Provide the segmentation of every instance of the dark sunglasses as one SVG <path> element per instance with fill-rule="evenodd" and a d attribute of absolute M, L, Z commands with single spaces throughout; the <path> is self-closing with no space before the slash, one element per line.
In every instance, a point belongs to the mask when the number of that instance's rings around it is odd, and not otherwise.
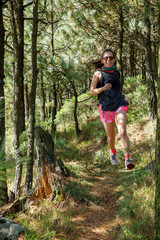
<path fill-rule="evenodd" d="M 109 59 L 109 60 L 113 60 L 114 59 L 113 56 L 108 56 L 101 58 L 106 61 Z"/>

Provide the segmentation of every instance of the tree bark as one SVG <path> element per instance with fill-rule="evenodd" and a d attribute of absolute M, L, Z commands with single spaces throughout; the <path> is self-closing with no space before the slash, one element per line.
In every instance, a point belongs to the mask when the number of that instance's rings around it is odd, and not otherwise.
<path fill-rule="evenodd" d="M 24 89 L 25 93 L 24 97 L 25 95 L 25 115 L 27 120 L 29 120 L 29 99 L 28 88 L 28 84 L 25 84 L 25 88 Z"/>
<path fill-rule="evenodd" d="M 36 166 L 36 183 L 39 185 L 35 188 L 40 187 L 41 189 L 41 195 L 43 192 L 44 196 L 42 197 L 46 197 L 52 193 L 52 174 L 51 174 L 55 169 L 56 161 L 54 153 L 54 143 L 50 134 L 39 127 L 38 126 L 35 130 L 36 146 L 37 155 Z"/>
<path fill-rule="evenodd" d="M 134 43 L 131 43 L 130 46 L 130 74 L 133 78 L 135 75 L 135 61 L 136 63 L 135 58 L 135 53 L 134 49 L 135 51 L 135 47 Z"/>
<path fill-rule="evenodd" d="M 121 3 L 119 9 L 120 15 L 120 19 L 119 17 L 120 23 L 120 29 L 119 44 L 119 61 L 120 69 L 119 69 L 121 73 L 121 88 L 123 88 L 124 80 L 124 74 L 123 69 L 124 71 L 123 62 L 123 49 L 124 33 L 124 22 L 123 9 Z"/>
<path fill-rule="evenodd" d="M 55 117 L 56 119 L 57 109 L 57 92 L 56 85 L 54 82 L 53 87 L 53 92 L 52 107 L 52 133 L 55 134 L 56 130 Z"/>
<path fill-rule="evenodd" d="M 54 81 L 53 86 L 52 102 L 52 123 L 51 130 L 52 128 L 52 133 L 55 134 L 56 130 L 55 117 L 56 119 L 57 109 L 57 91 L 56 84 Z M 54 57 L 54 30 L 53 15 L 53 0 L 50 0 L 51 4 L 51 56 Z"/>
<path fill-rule="evenodd" d="M 152 54 L 151 37 L 151 25 L 149 13 L 150 6 L 147 2 L 146 5 L 145 22 L 147 30 L 145 43 L 146 53 L 146 70 L 147 68 L 146 80 L 148 92 L 149 108 L 150 117 L 152 120 L 156 118 L 157 110 L 157 98 L 155 86 L 155 81 L 156 81 L 153 67 L 152 60 Z"/>
<path fill-rule="evenodd" d="M 41 120 L 44 120 L 46 118 L 45 109 L 45 105 L 46 97 L 44 89 L 43 78 L 43 72 L 41 72 L 40 75 L 40 92 L 41 106 Z"/>
<path fill-rule="evenodd" d="M 0 105 L 1 103 L 0 110 L 1 108 L 0 115 L 0 146 L 1 146 L 4 140 L 5 136 L 5 109 L 4 92 L 4 77 L 5 79 L 4 72 L 4 33 L 5 35 L 4 30 L 3 20 L 2 5 L 2 1 L 0 1 Z"/>
<path fill-rule="evenodd" d="M 35 105 L 36 97 L 37 77 L 38 72 L 37 67 L 37 41 L 38 21 L 38 0 L 34 0 L 33 3 L 33 20 L 32 39 L 32 74 L 31 89 L 29 97 L 30 98 L 30 102 L 29 107 L 30 107 L 29 114 L 29 120 L 28 139 L 28 157 L 26 173 L 25 186 L 25 190 L 26 194 L 32 187 L 33 179 L 33 165 L 34 145 L 34 136 L 35 116 Z"/>
<path fill-rule="evenodd" d="M 5 79 L 4 72 L 4 31 L 3 18 L 2 1 L 0 1 L 0 111 L 0 152 L 2 157 L 0 160 L 0 203 L 0 207 L 6 203 L 7 203 L 8 200 L 7 189 L 6 167 L 2 165 L 5 163 L 5 107 L 4 88 L 4 77 Z"/>
<path fill-rule="evenodd" d="M 12 29 L 13 46 L 14 56 L 14 70 L 13 68 L 14 74 L 14 100 L 13 107 L 14 111 L 13 116 L 14 140 L 13 138 L 14 145 L 16 164 L 15 180 L 14 184 L 14 188 L 15 196 L 19 196 L 20 194 L 20 188 L 22 173 L 22 164 L 17 163 L 20 156 L 19 149 L 19 136 L 25 129 L 25 119 L 24 98 L 24 79 L 23 72 L 24 50 L 24 31 L 23 10 L 23 0 L 10 0 L 9 3 L 10 16 Z"/>
<path fill-rule="evenodd" d="M 156 159 L 155 176 L 156 187 L 155 198 L 155 238 L 156 240 L 160 240 L 160 24 L 159 27 L 159 44 L 158 61 L 158 75 L 157 90 L 158 94 L 157 111 L 157 118 L 156 135 L 156 154 L 155 161 Z M 159 21 L 160 19 L 160 12 L 159 14 Z"/>
<path fill-rule="evenodd" d="M 63 194 L 63 191 L 62 176 L 70 176 L 70 173 L 63 163 L 63 161 L 61 160 L 56 159 L 54 152 L 54 143 L 52 139 L 52 136 L 46 131 L 45 131 L 40 127 L 36 127 L 35 131 L 36 145 L 37 156 L 36 165 L 36 181 L 37 185 L 36 188 L 37 194 L 38 196 L 43 198 L 50 197 L 53 199 L 59 195 L 59 194 Z"/>
<path fill-rule="evenodd" d="M 78 101 L 78 97 L 76 93 L 75 95 L 74 110 L 74 115 L 75 125 L 76 135 L 78 136 L 80 134 L 81 130 L 79 128 L 79 124 L 77 114 Z"/>

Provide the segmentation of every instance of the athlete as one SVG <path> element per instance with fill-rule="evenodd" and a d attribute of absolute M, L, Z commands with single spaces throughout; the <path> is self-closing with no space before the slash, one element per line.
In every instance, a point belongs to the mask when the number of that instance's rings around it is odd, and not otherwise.
<path fill-rule="evenodd" d="M 99 103 L 98 102 L 99 108 L 99 116 L 104 126 L 107 135 L 107 139 L 110 150 L 110 161 L 112 165 L 118 165 L 118 160 L 116 155 L 115 142 L 115 135 L 116 137 L 114 123 L 115 121 L 117 128 L 121 140 L 122 146 L 124 150 L 125 160 L 125 169 L 132 169 L 136 166 L 133 163 L 130 158 L 130 152 L 129 139 L 127 134 L 126 125 L 128 108 L 126 107 L 130 104 L 125 100 L 124 94 L 123 96 L 121 92 L 120 77 L 120 72 L 115 69 L 114 65 L 115 61 L 114 53 L 111 49 L 107 49 L 102 53 L 101 60 L 103 65 L 101 70 L 95 72 L 93 76 L 92 81 L 90 88 L 90 96 L 98 95 Z"/>

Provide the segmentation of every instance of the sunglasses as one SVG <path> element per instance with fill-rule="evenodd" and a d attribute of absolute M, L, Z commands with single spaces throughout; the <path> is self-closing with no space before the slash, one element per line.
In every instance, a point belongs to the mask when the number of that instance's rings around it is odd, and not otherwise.
<path fill-rule="evenodd" d="M 113 60 L 114 59 L 113 56 L 108 56 L 101 58 L 106 61 L 109 59 L 109 60 Z"/>

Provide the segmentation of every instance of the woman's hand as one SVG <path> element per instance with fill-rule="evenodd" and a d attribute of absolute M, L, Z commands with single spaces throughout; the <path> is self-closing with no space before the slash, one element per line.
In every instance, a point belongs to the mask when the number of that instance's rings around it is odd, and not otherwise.
<path fill-rule="evenodd" d="M 103 87 L 103 91 L 108 90 L 110 90 L 112 87 L 113 86 L 109 83 L 105 84 Z"/>
<path fill-rule="evenodd" d="M 92 81 L 90 88 L 90 95 L 92 96 L 97 95 L 106 90 L 110 90 L 112 87 L 113 86 L 109 83 L 105 84 L 103 87 L 97 88 L 97 85 L 101 78 L 101 73 L 102 72 L 99 71 L 95 72 L 93 76 Z"/>

